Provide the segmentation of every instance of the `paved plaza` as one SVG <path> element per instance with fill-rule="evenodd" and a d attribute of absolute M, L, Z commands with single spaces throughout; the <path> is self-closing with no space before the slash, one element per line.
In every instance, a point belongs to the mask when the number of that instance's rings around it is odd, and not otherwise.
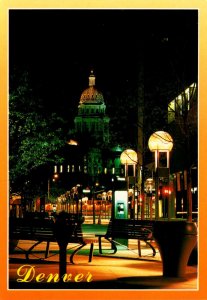
<path fill-rule="evenodd" d="M 87 245 L 75 255 L 74 260 L 75 264 L 67 263 L 67 276 L 64 283 L 55 282 L 58 276 L 59 270 L 59 260 L 58 247 L 56 243 L 51 243 L 50 248 L 50 256 L 46 259 L 39 259 L 44 257 L 44 250 L 46 245 L 44 243 L 40 244 L 31 256 L 29 261 L 26 261 L 23 252 L 19 250 L 10 256 L 9 267 L 9 289 L 101 289 L 108 290 L 117 289 L 149 289 L 156 290 L 160 289 L 179 290 L 197 290 L 198 286 L 197 265 L 187 266 L 186 274 L 185 278 L 164 278 L 162 275 L 162 263 L 158 249 L 155 257 L 152 256 L 152 250 L 142 241 L 142 258 L 138 257 L 137 245 L 135 241 L 129 240 L 128 248 L 119 246 L 116 254 L 110 254 L 108 250 L 109 243 L 104 243 L 103 248 L 105 250 L 103 256 L 98 253 L 98 243 L 94 243 L 94 253 L 92 262 L 88 263 L 89 245 Z M 19 245 L 22 249 L 26 248 L 31 241 L 20 241 Z M 68 262 L 71 248 L 76 246 L 71 244 L 68 249 Z"/>

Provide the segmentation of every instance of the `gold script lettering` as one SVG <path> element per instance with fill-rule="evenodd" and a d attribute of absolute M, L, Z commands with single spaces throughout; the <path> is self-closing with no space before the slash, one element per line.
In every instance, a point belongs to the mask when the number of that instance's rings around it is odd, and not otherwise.
<path fill-rule="evenodd" d="M 72 274 L 64 274 L 63 277 L 63 282 L 68 282 L 72 280 Z"/>
<path fill-rule="evenodd" d="M 93 277 L 91 273 L 89 271 L 88 274 L 85 275 L 87 283 L 88 282 L 94 281 L 93 280 L 93 278 L 91 277 Z"/>
<path fill-rule="evenodd" d="M 35 267 L 31 265 L 24 265 L 20 266 L 17 270 L 17 275 L 23 278 L 19 278 L 18 277 L 17 282 L 31 282 L 35 275 Z"/>
<path fill-rule="evenodd" d="M 55 274 L 50 273 L 47 277 L 47 282 L 51 282 L 53 278 L 54 282 L 59 282 L 59 276 L 56 272 Z"/>
<path fill-rule="evenodd" d="M 17 270 L 17 274 L 19 278 L 17 278 L 17 282 L 30 282 L 33 280 L 39 283 L 45 281 L 49 283 L 53 281 L 54 282 L 59 282 L 59 274 L 57 273 L 49 273 L 46 277 L 46 274 L 44 273 L 35 274 L 36 272 L 35 266 L 25 264 L 25 265 L 20 266 Z M 67 282 L 71 281 L 78 282 L 85 281 L 89 282 L 93 281 L 93 277 L 91 273 L 89 271 L 87 274 L 79 273 L 73 276 L 73 274 L 69 273 L 70 274 L 65 273 L 62 277 L 63 278 L 63 282 Z"/>
<path fill-rule="evenodd" d="M 43 273 L 39 273 L 36 277 L 36 281 L 38 282 L 42 282 L 44 280 L 45 276 L 45 274 Z"/>
<path fill-rule="evenodd" d="M 77 282 L 83 281 L 82 280 L 84 276 L 81 272 L 80 274 L 78 274 L 74 277 L 74 281 Z"/>

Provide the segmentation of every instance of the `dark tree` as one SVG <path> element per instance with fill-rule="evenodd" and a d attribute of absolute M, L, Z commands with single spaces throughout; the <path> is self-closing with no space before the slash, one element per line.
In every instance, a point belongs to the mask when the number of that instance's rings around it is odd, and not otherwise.
<path fill-rule="evenodd" d="M 43 106 L 43 100 L 33 91 L 29 82 L 29 76 L 27 72 L 25 72 L 19 76 L 15 72 L 10 80 L 9 109 L 9 167 L 10 187 L 12 191 L 24 190 L 26 185 L 30 190 L 36 186 L 40 186 L 40 182 L 46 174 L 49 166 L 58 162 L 61 162 L 62 158 L 55 154 L 65 143 L 65 139 L 62 128 L 64 124 L 62 118 L 58 117 L 55 113 L 49 112 L 48 108 Z"/>

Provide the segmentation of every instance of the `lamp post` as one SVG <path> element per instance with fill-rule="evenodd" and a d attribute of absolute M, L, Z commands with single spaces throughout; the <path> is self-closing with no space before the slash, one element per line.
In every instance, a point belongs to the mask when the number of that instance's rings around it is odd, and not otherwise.
<path fill-rule="evenodd" d="M 131 149 L 127 149 L 123 151 L 120 156 L 120 161 L 125 167 L 125 176 L 127 183 L 127 191 L 128 193 L 129 189 L 130 178 L 133 178 L 133 183 L 135 184 L 136 169 L 137 159 L 137 153 L 133 150 Z M 134 218 L 134 203 L 133 205 L 134 199 L 132 199 L 131 202 L 131 216 L 129 217 L 132 217 L 132 213 Z M 133 168 L 133 175 L 131 176 L 129 176 L 129 166 L 132 166 Z M 133 194 L 134 196 L 134 193 Z"/>
<path fill-rule="evenodd" d="M 173 140 L 169 133 L 162 131 L 157 131 L 150 136 L 148 144 L 150 150 L 155 153 L 155 172 L 156 176 L 155 185 L 156 194 L 155 213 L 156 220 L 153 227 L 153 235 L 158 246 L 161 255 L 163 268 L 163 276 L 170 277 L 185 277 L 186 267 L 191 253 L 197 242 L 197 228 L 195 223 L 178 220 L 170 220 L 170 212 L 169 189 L 168 192 L 168 220 L 157 220 L 159 217 L 159 211 L 158 186 L 160 177 L 168 178 L 168 187 L 169 185 L 169 154 L 173 147 Z"/>
<path fill-rule="evenodd" d="M 158 246 L 161 255 L 163 268 L 163 276 L 170 277 L 184 277 L 185 275 L 187 263 L 190 255 L 197 242 L 197 228 L 195 223 L 182 221 L 174 219 L 175 220 L 170 220 L 170 212 L 169 189 L 169 154 L 173 147 L 173 140 L 169 133 L 162 131 L 157 131 L 150 136 L 148 144 L 150 150 L 155 153 L 155 172 L 156 176 L 155 180 L 156 200 L 155 207 L 156 219 L 153 230 L 153 235 Z M 159 201 L 158 197 L 159 179 L 162 178 L 167 178 L 168 182 L 168 220 L 158 220 L 159 216 Z"/>
<path fill-rule="evenodd" d="M 51 194 L 51 180 L 49 177 L 48 181 L 47 190 L 47 197 L 49 201 Z M 53 173 L 52 181 L 55 182 L 58 178 L 59 176 L 56 172 L 54 175 Z"/>
<path fill-rule="evenodd" d="M 169 173 L 170 163 L 169 154 L 173 147 L 173 140 L 169 133 L 168 133 L 164 131 L 157 131 L 150 136 L 148 143 L 149 148 L 151 152 L 154 152 L 155 164 L 155 218 L 158 219 L 160 214 L 159 199 L 159 179 L 162 178 L 166 178 L 167 180 L 168 188 L 169 190 Z M 170 209 L 169 196 L 169 192 L 168 194 L 168 220 L 170 217 Z"/>
<path fill-rule="evenodd" d="M 149 178 L 145 180 L 147 181 L 145 183 L 146 195 L 146 200 L 148 200 L 148 218 L 149 216 L 151 221 L 153 217 L 153 208 L 152 195 L 152 191 L 154 187 L 154 180 L 153 178 Z"/>

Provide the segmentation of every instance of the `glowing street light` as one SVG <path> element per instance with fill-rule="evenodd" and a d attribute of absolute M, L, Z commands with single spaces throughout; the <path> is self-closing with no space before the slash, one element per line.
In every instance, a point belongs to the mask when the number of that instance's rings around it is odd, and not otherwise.
<path fill-rule="evenodd" d="M 120 156 L 120 161 L 125 167 L 125 176 L 127 183 L 127 193 L 129 193 L 129 177 L 128 166 L 133 166 L 133 177 L 135 183 L 136 171 L 137 158 L 137 154 L 134 150 L 130 149 L 127 149 L 123 151 Z M 134 217 L 134 201 L 133 196 L 134 198 L 134 192 L 133 195 L 131 202 L 131 212 L 130 216 L 133 217 Z"/>
<path fill-rule="evenodd" d="M 137 164 L 137 154 L 134 150 L 130 149 L 126 149 L 128 150 L 124 150 L 121 154 L 120 158 L 121 164 L 125 165 L 125 175 L 127 178 L 128 174 L 128 165 L 133 165 L 135 170 L 135 165 Z M 134 175 L 135 173 L 135 172 L 134 170 Z"/>
<path fill-rule="evenodd" d="M 169 154 L 173 147 L 173 140 L 169 133 L 168 133 L 164 131 L 157 131 L 151 135 L 149 139 L 148 144 L 150 151 L 155 153 L 155 172 L 156 176 L 155 189 L 156 193 L 155 204 L 155 214 L 156 220 L 159 216 L 159 205 L 158 198 L 159 178 L 163 177 L 167 178 L 169 185 L 169 169 L 170 165 L 169 161 Z M 169 217 L 169 209 L 170 205 L 169 200 L 169 196 L 168 199 L 168 219 Z"/>
<path fill-rule="evenodd" d="M 158 166 L 159 168 L 159 154 L 162 153 L 166 153 L 167 155 L 167 166 L 169 169 L 169 152 L 172 150 L 173 146 L 173 140 L 169 133 L 162 131 L 157 131 L 150 136 L 148 143 L 149 148 L 151 152 L 155 152 L 155 168 L 156 170 Z"/>

